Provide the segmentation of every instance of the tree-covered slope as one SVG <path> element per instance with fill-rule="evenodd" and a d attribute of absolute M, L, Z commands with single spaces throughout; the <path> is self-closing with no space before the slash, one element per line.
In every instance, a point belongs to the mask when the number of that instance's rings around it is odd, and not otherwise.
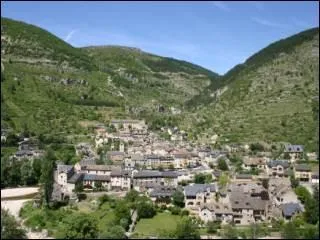
<path fill-rule="evenodd" d="M 188 106 L 194 109 L 193 114 L 195 122 L 198 121 L 196 129 L 208 134 L 219 133 L 231 141 L 256 141 L 260 140 L 283 141 L 307 145 L 310 149 L 315 149 L 315 129 L 316 125 L 315 116 L 316 103 L 312 99 L 317 94 L 315 80 L 319 58 L 313 55 L 312 51 L 319 51 L 319 29 L 315 28 L 300 33 L 272 44 L 250 57 L 244 64 L 238 65 L 220 78 L 219 86 L 211 86 L 199 99 L 198 95 L 188 102 Z"/>
<path fill-rule="evenodd" d="M 18 21 L 2 18 L 1 22 L 2 34 L 1 38 L 2 46 L 1 64 L 2 62 L 1 86 L 2 116 L 3 124 L 15 130 L 20 131 L 26 129 L 36 133 L 59 133 L 66 134 L 82 132 L 79 123 L 90 121 L 99 121 L 106 122 L 114 117 L 133 118 L 147 118 L 149 122 L 159 119 L 158 105 L 165 107 L 165 114 L 170 114 L 169 106 L 180 107 L 191 98 L 200 92 L 216 78 L 217 74 L 193 64 L 183 61 L 161 57 L 127 47 L 99 47 L 75 48 L 43 29 Z"/>

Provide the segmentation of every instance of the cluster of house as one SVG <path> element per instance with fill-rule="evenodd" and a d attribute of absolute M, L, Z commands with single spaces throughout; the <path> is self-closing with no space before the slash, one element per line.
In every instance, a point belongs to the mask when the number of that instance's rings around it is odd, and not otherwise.
<path fill-rule="evenodd" d="M 119 166 L 97 165 L 93 162 L 87 160 L 83 160 L 74 166 L 58 164 L 55 173 L 55 186 L 54 195 L 57 200 L 62 200 L 64 197 L 73 195 L 77 183 L 82 182 L 85 188 L 93 188 L 99 185 L 103 187 L 107 190 L 112 190 L 127 191 L 132 189 L 145 194 L 151 198 L 155 203 L 169 203 L 175 191 L 180 189 L 184 193 L 185 199 L 185 208 L 189 210 L 191 214 L 197 215 L 204 221 L 220 220 L 226 224 L 232 222 L 243 225 L 269 220 L 273 217 L 282 217 L 289 219 L 296 214 L 303 211 L 303 206 L 292 189 L 288 178 L 283 178 L 272 176 L 269 179 L 269 187 L 265 188 L 262 184 L 261 178 L 254 179 L 250 176 L 239 175 L 230 181 L 232 182 L 225 188 L 219 190 L 218 183 L 206 184 L 190 184 L 184 187 L 180 186 L 179 182 L 185 179 L 185 171 L 179 171 L 137 170 L 125 170 Z"/>
<path fill-rule="evenodd" d="M 133 189 L 148 196 L 155 202 L 160 204 L 170 203 L 173 195 L 179 188 L 184 194 L 185 207 L 192 214 L 199 216 L 203 221 L 221 220 L 225 224 L 232 222 L 243 225 L 269 220 L 273 217 L 281 217 L 288 219 L 300 212 L 304 211 L 303 207 L 291 187 L 289 176 L 293 175 L 302 182 L 319 184 L 319 171 L 312 171 L 309 165 L 296 163 L 303 158 L 303 146 L 295 145 L 286 145 L 284 152 L 289 156 L 289 160 L 273 160 L 266 155 L 262 157 L 247 156 L 243 158 L 242 168 L 249 171 L 257 168 L 261 172 L 258 176 L 246 175 L 236 175 L 226 187 L 218 187 L 217 182 L 210 184 L 193 184 L 194 176 L 199 173 L 212 174 L 212 180 L 218 180 L 221 172 L 213 170 L 207 165 L 217 166 L 220 158 L 226 159 L 227 164 L 230 164 L 227 155 L 234 152 L 248 150 L 248 146 L 229 145 L 222 150 L 213 150 L 207 146 L 196 147 L 184 141 L 172 142 L 159 139 L 156 134 L 149 132 L 145 122 L 138 120 L 112 120 L 111 124 L 116 130 L 115 134 L 108 132 L 106 128 L 101 125 L 96 128 L 95 148 L 111 143 L 111 151 L 107 152 L 107 159 L 112 161 L 112 165 L 97 165 L 97 155 L 89 144 L 83 143 L 76 146 L 76 153 L 82 156 L 82 160 L 73 166 L 58 163 L 54 176 L 54 184 L 53 199 L 61 200 L 66 197 L 75 198 L 76 185 L 81 182 L 85 189 L 100 188 L 110 191 L 127 191 Z M 263 179 L 269 179 L 269 187 L 262 186 Z M 180 182 L 189 182 L 188 186 L 182 187 Z M 117 140 L 119 144 L 114 144 Z"/>
<path fill-rule="evenodd" d="M 10 158 L 13 159 L 19 160 L 26 159 L 31 160 L 37 158 L 43 157 L 45 152 L 44 151 L 44 150 L 39 149 L 39 146 L 36 141 L 32 140 L 28 138 L 24 138 L 23 141 L 19 142 L 18 145 L 18 151 Z"/>

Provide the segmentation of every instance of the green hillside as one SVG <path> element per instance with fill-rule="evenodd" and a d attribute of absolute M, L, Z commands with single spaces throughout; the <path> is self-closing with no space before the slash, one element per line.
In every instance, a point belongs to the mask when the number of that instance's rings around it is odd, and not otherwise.
<path fill-rule="evenodd" d="M 1 22 L 2 36 L 2 56 L 1 60 L 3 64 L 1 81 L 2 119 L 2 125 L 7 126 L 17 131 L 27 130 L 37 134 L 44 133 L 68 135 L 82 134 L 88 132 L 82 126 L 89 122 L 107 122 L 112 118 L 146 118 L 148 122 L 152 124 L 160 118 L 164 120 L 179 122 L 180 117 L 170 117 L 169 106 L 181 108 L 184 103 L 200 92 L 217 78 L 217 74 L 193 64 L 183 61 L 162 57 L 125 47 L 99 47 L 75 48 L 43 29 L 18 21 L 2 18 Z M 165 108 L 165 113 L 158 113 L 159 104 Z"/>
<path fill-rule="evenodd" d="M 37 60 L 36 62 L 49 63 L 58 67 L 68 66 L 86 70 L 94 70 L 95 66 L 92 64 L 92 60 L 80 49 L 75 48 L 47 31 L 33 25 L 27 24 L 23 22 L 13 20 L 6 18 L 1 18 L 1 35 L 2 39 L 1 50 L 5 51 L 6 58 L 12 61 L 22 61 L 31 63 L 35 63 L 31 60 Z"/>
<path fill-rule="evenodd" d="M 252 56 L 243 64 L 237 66 L 221 77 L 218 85 L 211 85 L 201 96 L 197 96 L 188 102 L 187 106 L 194 110 L 192 115 L 197 123 L 195 129 L 205 133 L 210 136 L 214 133 L 218 133 L 223 136 L 221 140 L 238 141 L 257 141 L 261 140 L 289 142 L 306 145 L 311 149 L 315 149 L 315 114 L 316 104 L 312 99 L 316 94 L 315 81 L 316 69 L 319 59 L 311 55 L 313 50 L 319 50 L 319 29 L 315 28 L 300 33 L 272 44 Z"/>

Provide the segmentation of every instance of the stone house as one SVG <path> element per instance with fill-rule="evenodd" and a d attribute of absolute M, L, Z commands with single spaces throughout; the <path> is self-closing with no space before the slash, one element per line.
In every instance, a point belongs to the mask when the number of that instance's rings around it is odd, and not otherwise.
<path fill-rule="evenodd" d="M 189 185 L 184 188 L 185 202 L 185 206 L 186 208 L 194 211 L 198 211 L 199 207 L 201 205 L 211 201 L 215 195 L 215 194 L 218 190 L 218 188 L 216 184 L 191 184 L 193 185 Z"/>
<path fill-rule="evenodd" d="M 269 200 L 262 199 L 260 193 L 256 193 L 250 192 L 232 191 L 230 195 L 231 206 L 234 214 L 234 224 L 248 225 L 252 223 L 259 222 L 263 221 L 267 219 L 268 215 Z"/>
<path fill-rule="evenodd" d="M 119 162 L 122 163 L 122 161 L 123 161 L 125 157 L 125 153 L 120 151 L 108 151 L 107 154 L 107 158 L 114 162 L 119 163 Z"/>
<path fill-rule="evenodd" d="M 180 152 L 175 152 L 173 155 L 175 164 L 175 168 L 179 169 L 184 168 L 186 168 L 190 159 L 191 159 L 191 154 L 187 152 L 182 151 Z"/>
<path fill-rule="evenodd" d="M 272 197 L 272 201 L 273 205 L 278 207 L 279 206 L 282 204 L 290 203 L 291 202 L 297 203 L 301 202 L 299 201 L 297 196 L 293 190 L 290 185 L 282 184 L 280 182 L 280 184 L 272 188 L 271 187 L 270 194 Z"/>
<path fill-rule="evenodd" d="M 250 157 L 245 157 L 243 160 L 242 168 L 246 170 L 248 170 L 259 169 L 264 171 L 266 167 L 266 160 L 264 158 Z"/>
<path fill-rule="evenodd" d="M 131 189 L 131 172 L 127 170 L 124 170 L 120 168 L 113 168 L 110 175 L 111 179 L 111 189 L 122 190 L 127 190 L 127 191 Z"/>
<path fill-rule="evenodd" d="M 147 155 L 145 156 L 146 162 L 146 167 L 150 169 L 157 168 L 160 166 L 160 157 L 157 155 Z"/>
<path fill-rule="evenodd" d="M 172 201 L 171 200 L 173 195 L 177 189 L 176 187 L 170 186 L 160 186 L 156 187 L 148 194 L 152 201 L 158 204 L 163 204 L 161 203 L 168 204 Z"/>
<path fill-rule="evenodd" d="M 130 154 L 126 156 L 124 160 L 124 165 L 126 170 L 133 170 L 139 166 L 142 167 L 142 166 L 146 166 L 146 160 L 142 154 Z"/>
<path fill-rule="evenodd" d="M 110 176 L 111 172 L 113 166 L 107 165 L 83 165 L 85 166 L 81 166 L 81 170 L 79 172 L 88 174 L 101 175 L 106 175 Z"/>
<path fill-rule="evenodd" d="M 95 158 L 83 158 L 81 161 L 76 163 L 74 167 L 74 168 L 77 173 L 81 172 L 81 169 L 85 166 L 92 165 L 96 165 L 96 161 Z"/>
<path fill-rule="evenodd" d="M 111 124 L 115 126 L 116 129 L 119 129 L 122 125 L 123 127 L 123 129 L 127 130 L 125 131 L 134 130 L 145 130 L 147 129 L 147 125 L 146 125 L 144 120 L 113 120 L 112 119 Z"/>
<path fill-rule="evenodd" d="M 174 158 L 171 156 L 160 156 L 160 165 L 166 169 L 167 169 L 173 166 L 174 169 Z"/>
<path fill-rule="evenodd" d="M 298 164 L 294 166 L 294 175 L 296 179 L 299 179 L 299 181 L 306 182 L 311 182 L 311 178 L 312 174 L 311 167 L 309 165 L 305 164 Z"/>
<path fill-rule="evenodd" d="M 301 145 L 286 145 L 284 149 L 284 153 L 288 153 L 290 157 L 290 160 L 292 163 L 298 160 L 302 160 L 303 158 L 304 147 Z"/>
<path fill-rule="evenodd" d="M 112 189 L 110 185 L 111 179 L 110 175 L 100 175 L 92 174 L 82 173 L 83 175 L 83 184 L 85 188 L 89 188 L 87 187 L 93 188 L 97 186 L 97 182 L 100 182 L 102 186 L 103 187 L 108 190 Z"/>
<path fill-rule="evenodd" d="M 200 219 L 206 223 L 210 221 L 215 221 L 219 220 L 223 224 L 229 224 L 233 222 L 233 212 L 231 207 L 230 204 L 214 203 L 205 203 L 199 207 L 199 215 Z"/>
<path fill-rule="evenodd" d="M 166 171 L 162 172 L 155 170 L 142 170 L 140 171 L 134 170 L 132 174 L 133 176 L 133 188 L 137 190 L 138 191 L 142 190 L 148 184 L 164 186 L 177 186 L 177 173 L 172 171 Z"/>
<path fill-rule="evenodd" d="M 269 176 L 280 177 L 281 177 L 285 176 L 285 172 L 290 166 L 290 162 L 285 160 L 272 160 L 267 163 L 267 166 L 266 171 Z"/>

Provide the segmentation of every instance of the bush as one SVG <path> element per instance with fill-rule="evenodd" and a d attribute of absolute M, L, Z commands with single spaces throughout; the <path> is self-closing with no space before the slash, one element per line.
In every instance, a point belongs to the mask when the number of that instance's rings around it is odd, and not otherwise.
<path fill-rule="evenodd" d="M 221 221 L 211 221 L 207 223 L 207 233 L 217 233 L 217 231 L 221 226 Z"/>
<path fill-rule="evenodd" d="M 152 218 L 155 214 L 156 216 L 156 212 L 155 208 L 152 203 L 143 202 L 137 205 L 137 210 L 139 218 Z"/>
<path fill-rule="evenodd" d="M 77 196 L 79 201 L 86 200 L 87 198 L 87 194 L 83 193 L 81 193 L 77 194 Z"/>
<path fill-rule="evenodd" d="M 181 212 L 181 208 L 177 207 L 170 207 L 169 210 L 170 210 L 172 215 L 179 215 Z"/>
<path fill-rule="evenodd" d="M 161 204 L 160 209 L 164 211 L 167 210 L 167 206 L 166 205 L 162 205 Z"/>
<path fill-rule="evenodd" d="M 185 209 L 183 209 L 180 214 L 182 216 L 188 216 L 189 215 L 189 211 Z"/>
<path fill-rule="evenodd" d="M 111 198 L 107 195 L 105 194 L 99 197 L 99 206 L 103 205 L 104 203 L 109 201 L 110 199 Z"/>

